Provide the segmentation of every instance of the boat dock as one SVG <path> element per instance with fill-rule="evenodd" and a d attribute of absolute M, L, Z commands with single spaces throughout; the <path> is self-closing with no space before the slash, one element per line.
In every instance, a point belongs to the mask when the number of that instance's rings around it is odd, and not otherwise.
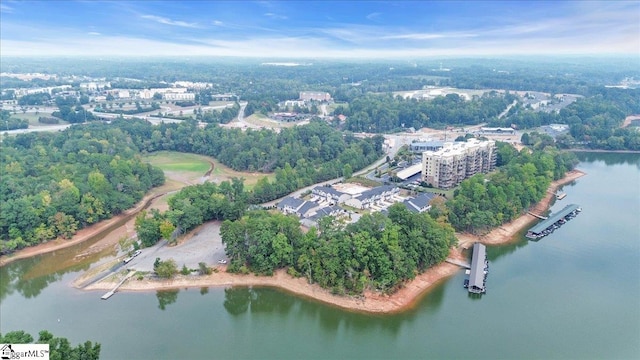
<path fill-rule="evenodd" d="M 472 255 L 471 268 L 469 272 L 469 278 L 465 280 L 465 285 L 468 289 L 469 293 L 482 294 L 486 292 L 486 279 L 488 272 L 488 260 L 486 254 L 486 249 L 485 245 L 478 243 L 474 243 L 473 248 Z"/>
<path fill-rule="evenodd" d="M 449 263 L 462 267 L 466 269 L 470 269 L 471 267 L 471 265 L 469 263 L 459 260 L 451 258 L 447 258 L 445 261 L 448 263 Z"/>
<path fill-rule="evenodd" d="M 533 227 L 527 232 L 526 237 L 532 239 L 538 239 L 551 233 L 570 220 L 574 218 L 582 210 L 577 204 L 569 204 L 561 210 L 542 221 Z"/>
<path fill-rule="evenodd" d="M 560 200 L 564 199 L 567 195 L 567 194 L 563 192 L 558 192 L 560 193 L 556 193 L 555 195 L 558 200 Z"/>
<path fill-rule="evenodd" d="M 112 290 L 104 294 L 101 298 L 102 300 L 106 300 L 113 296 L 119 287 L 135 273 L 135 271 L 130 271 Z"/>

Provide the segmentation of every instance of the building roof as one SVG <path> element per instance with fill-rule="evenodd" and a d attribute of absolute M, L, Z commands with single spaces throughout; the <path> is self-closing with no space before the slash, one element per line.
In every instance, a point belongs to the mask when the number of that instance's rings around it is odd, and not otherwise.
<path fill-rule="evenodd" d="M 419 212 L 428 206 L 430 202 L 436 195 L 432 193 L 423 193 L 413 198 L 402 201 L 408 209 L 413 212 Z"/>
<path fill-rule="evenodd" d="M 305 201 L 300 208 L 297 209 L 297 212 L 301 215 L 303 215 L 310 210 L 314 208 L 320 206 L 316 203 L 311 201 Z"/>
<path fill-rule="evenodd" d="M 290 207 L 294 209 L 298 209 L 304 202 L 304 200 L 303 200 L 289 196 L 283 199 L 278 203 L 277 207 L 278 209 L 282 209 L 286 206 Z"/>
<path fill-rule="evenodd" d="M 410 177 L 422 171 L 422 164 L 420 163 L 408 167 L 402 170 L 397 172 L 397 177 L 403 180 L 405 180 Z"/>
<path fill-rule="evenodd" d="M 335 206 L 330 206 L 328 207 L 324 207 L 317 210 L 316 214 L 312 215 L 313 216 L 308 217 L 308 219 L 316 221 L 321 218 L 330 215 L 336 211 L 342 211 L 341 207 Z"/>
<path fill-rule="evenodd" d="M 469 288 L 474 287 L 481 289 L 484 289 L 484 273 L 486 254 L 486 247 L 482 244 L 478 243 L 474 243 L 473 247 L 471 268 L 469 280 Z"/>
<path fill-rule="evenodd" d="M 552 225 L 565 216 L 579 208 L 579 205 L 573 204 L 569 204 L 559 211 L 554 214 L 550 216 L 545 220 L 542 221 L 530 229 L 529 231 L 535 234 L 541 233 L 550 226 Z"/>
<path fill-rule="evenodd" d="M 356 197 L 360 200 L 361 200 L 379 195 L 392 190 L 398 187 L 391 185 L 385 185 L 377 187 L 365 191 L 361 193 L 361 194 Z"/>
<path fill-rule="evenodd" d="M 317 186 L 319 187 L 315 187 L 312 191 L 315 191 L 322 192 L 337 196 L 338 197 L 339 197 L 346 193 L 344 193 L 337 190 L 331 187 L 325 186 Z"/>

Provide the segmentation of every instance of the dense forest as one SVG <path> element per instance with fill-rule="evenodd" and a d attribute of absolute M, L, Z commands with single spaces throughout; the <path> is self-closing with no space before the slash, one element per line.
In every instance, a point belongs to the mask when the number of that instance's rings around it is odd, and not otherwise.
<path fill-rule="evenodd" d="M 531 154 L 528 149 L 524 149 L 519 153 L 510 145 L 499 143 L 499 154 L 501 165 L 498 170 L 487 175 L 479 174 L 463 181 L 454 192 L 454 197 L 447 201 L 444 213 L 448 215 L 449 222 L 456 230 L 482 234 L 495 227 L 514 219 L 543 198 L 552 180 L 556 180 L 562 178 L 568 170 L 572 170 L 577 163 L 577 159 L 573 153 L 567 152 L 561 152 L 548 147 L 544 151 L 534 150 Z M 431 215 L 438 216 L 443 215 L 443 210 L 435 207 Z"/>
<path fill-rule="evenodd" d="M 404 280 L 412 279 L 419 273 L 445 259 L 456 240 L 452 229 L 448 224 L 435 221 L 427 214 L 410 213 L 403 205 L 397 204 L 390 207 L 388 218 L 379 213 L 363 215 L 359 222 L 343 227 L 331 217 L 322 218 L 318 230 L 312 228 L 306 234 L 302 232 L 297 218 L 280 214 L 271 214 L 264 211 L 253 211 L 236 221 L 224 221 L 221 230 L 222 239 L 231 262 L 228 270 L 243 273 L 252 272 L 269 275 L 279 268 L 287 268 L 290 275 L 306 277 L 308 281 L 329 289 L 338 294 L 360 294 L 368 288 L 392 293 Z"/>
<path fill-rule="evenodd" d="M 375 95 L 371 94 L 353 99 L 347 108 L 338 107 L 335 112 L 347 115 L 346 129 L 358 132 L 381 132 L 400 131 L 411 127 L 418 129 L 423 127 L 440 128 L 448 125 L 453 126 L 475 125 L 496 117 L 515 99 L 514 95 L 501 95 L 495 92 L 490 92 L 480 97 L 475 97 L 471 100 L 467 101 L 457 94 L 449 94 L 445 96 L 441 96 L 429 101 L 420 101 L 413 99 L 404 99 L 398 96 L 394 97 L 390 95 Z"/>
<path fill-rule="evenodd" d="M 51 360 L 99 360 L 101 349 L 101 344 L 87 341 L 74 347 L 72 347 L 68 339 L 63 337 L 56 337 L 48 331 L 44 330 L 39 332 L 38 336 L 38 340 L 34 342 L 33 336 L 21 330 L 8 332 L 4 336 L 0 333 L 0 343 L 5 344 L 49 344 L 49 350 L 48 358 Z M 15 359 L 11 356 L 5 357 L 3 352 L 2 359 Z M 19 357 L 14 358 L 19 360 Z"/>
<path fill-rule="evenodd" d="M 139 151 L 128 139 L 128 135 L 115 127 L 93 126 L 73 127 L 61 133 L 32 133 L 3 138 L 1 145 L 0 167 L 2 174 L 0 185 L 0 219 L 1 253 L 46 241 L 58 237 L 70 237 L 80 228 L 110 217 L 131 207 L 142 198 L 149 189 L 164 183 L 164 175 L 162 171 L 142 162 L 136 155 Z"/>
<path fill-rule="evenodd" d="M 345 168 L 360 169 L 382 156 L 382 137 L 363 139 L 343 135 L 323 122 L 315 122 L 276 133 L 270 130 L 255 130 L 224 129 L 214 125 L 201 130 L 194 122 L 154 126 L 145 121 L 121 120 L 109 124 L 97 123 L 75 126 L 61 133 L 31 133 L 4 138 L 0 146 L 1 153 L 0 164 L 3 174 L 0 185 L 0 231 L 2 252 L 7 252 L 58 237 L 70 237 L 80 228 L 110 217 L 134 205 L 152 187 L 162 184 L 165 179 L 162 171 L 142 162 L 137 154 L 161 150 L 172 150 L 213 156 L 236 170 L 271 172 L 275 170 L 276 178 L 272 183 L 265 176 L 248 194 L 235 182 L 231 183 L 233 193 L 223 185 L 218 189 L 205 190 L 226 196 L 233 204 L 221 202 L 225 217 L 220 217 L 217 210 L 209 217 L 205 208 L 196 209 L 201 215 L 191 212 L 195 207 L 185 205 L 188 201 L 173 200 L 173 211 L 167 215 L 177 229 L 184 231 L 206 220 L 238 217 L 244 211 L 245 203 L 258 203 L 275 199 L 301 187 L 341 176 Z M 150 217 L 159 225 L 166 219 Z M 241 205 L 234 205 L 242 192 Z"/>

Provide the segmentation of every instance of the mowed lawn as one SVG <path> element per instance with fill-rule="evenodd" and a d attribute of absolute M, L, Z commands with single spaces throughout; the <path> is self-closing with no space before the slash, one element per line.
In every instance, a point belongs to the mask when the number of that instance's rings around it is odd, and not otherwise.
<path fill-rule="evenodd" d="M 236 171 L 222 164 L 214 158 L 201 155 L 168 151 L 161 151 L 144 156 L 143 159 L 153 165 L 158 167 L 164 171 L 166 178 L 188 184 L 193 184 L 200 183 L 201 178 L 208 172 L 212 163 L 214 164 L 214 168 L 209 177 L 209 181 L 219 183 L 226 180 L 230 180 L 234 177 L 244 179 L 245 188 L 250 189 L 262 178 L 266 176 L 271 180 L 276 176 L 272 174 L 241 172 Z"/>

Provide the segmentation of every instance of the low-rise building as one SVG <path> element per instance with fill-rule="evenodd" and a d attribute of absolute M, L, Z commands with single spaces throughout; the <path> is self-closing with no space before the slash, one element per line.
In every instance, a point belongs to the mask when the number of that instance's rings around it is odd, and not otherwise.
<path fill-rule="evenodd" d="M 407 208 L 411 212 L 421 213 L 427 211 L 431 208 L 430 202 L 437 196 L 432 193 L 423 193 L 415 197 L 406 200 L 402 202 Z"/>
<path fill-rule="evenodd" d="M 370 208 L 374 205 L 380 204 L 383 201 L 389 201 L 393 202 L 392 198 L 394 195 L 399 193 L 399 188 L 395 186 L 389 185 L 384 185 L 386 186 L 381 186 L 370 189 L 352 197 L 344 202 L 346 206 L 347 205 L 359 209 L 366 209 Z"/>
<path fill-rule="evenodd" d="M 317 196 L 322 201 L 327 202 L 331 204 L 340 204 L 351 198 L 351 195 L 341 192 L 331 187 L 327 186 L 319 186 L 312 189 L 312 194 Z"/>
<path fill-rule="evenodd" d="M 300 100 L 307 101 L 329 101 L 331 100 L 331 96 L 328 92 L 324 92 L 302 91 L 304 92 L 300 92 Z"/>
<path fill-rule="evenodd" d="M 286 214 L 293 214 L 301 218 L 306 216 L 310 214 L 312 210 L 318 208 L 319 204 L 311 201 L 307 201 L 289 196 L 281 200 L 277 205 L 277 209 Z"/>

